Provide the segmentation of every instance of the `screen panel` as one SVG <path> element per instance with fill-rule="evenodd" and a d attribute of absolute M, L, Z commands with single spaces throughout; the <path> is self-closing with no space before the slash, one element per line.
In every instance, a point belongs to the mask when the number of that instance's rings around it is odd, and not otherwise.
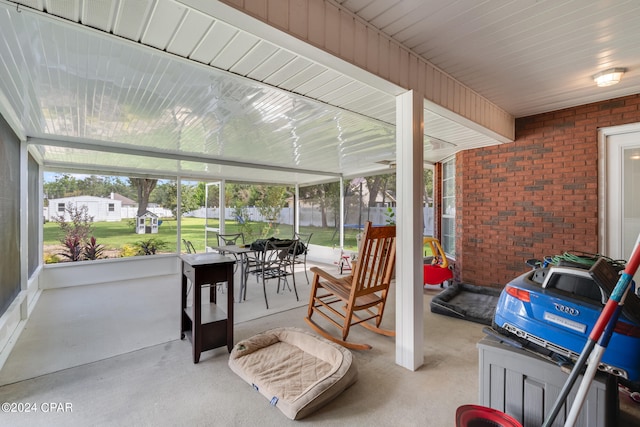
<path fill-rule="evenodd" d="M 28 277 L 31 277 L 39 265 L 39 227 L 43 220 L 43 216 L 40 212 L 39 208 L 40 204 L 39 179 L 39 165 L 33 157 L 29 154 L 28 159 Z"/>
<path fill-rule="evenodd" d="M 0 115 L 0 183 L 0 236 L 0 281 L 0 316 L 4 313 L 20 291 L 20 220 L 19 216 L 20 208 L 20 160 L 19 141 L 5 120 Z"/>

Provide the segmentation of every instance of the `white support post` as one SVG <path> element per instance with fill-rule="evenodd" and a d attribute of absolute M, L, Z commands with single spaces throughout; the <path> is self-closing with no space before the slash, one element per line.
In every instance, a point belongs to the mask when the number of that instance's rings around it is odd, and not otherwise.
<path fill-rule="evenodd" d="M 294 219 L 293 217 L 294 225 L 294 231 L 295 233 L 299 233 L 300 221 L 300 199 L 299 201 L 300 193 L 300 188 L 299 184 L 295 184 L 294 195 L 294 207 L 293 205 L 294 213 Z"/>
<path fill-rule="evenodd" d="M 398 202 L 396 213 L 397 241 L 396 284 L 396 364 L 415 371 L 424 363 L 424 325 L 422 252 L 423 230 L 422 201 L 423 186 L 424 150 L 423 97 L 414 91 L 410 91 L 396 97 L 396 146 L 397 156 L 396 183 Z"/>
<path fill-rule="evenodd" d="M 339 211 L 340 209 L 339 232 L 339 245 L 341 250 L 345 249 L 344 248 L 344 180 L 341 175 L 339 180 L 340 186 L 340 206 Z"/>
<path fill-rule="evenodd" d="M 19 216 L 20 240 L 20 280 L 21 294 L 26 293 L 28 289 L 29 270 L 28 257 L 29 252 L 28 249 L 29 239 L 28 235 L 29 229 L 28 224 L 29 202 L 29 197 L 28 186 L 29 182 L 28 171 L 28 151 L 26 141 L 21 141 L 19 154 L 20 158 L 19 172 L 20 180 L 19 188 L 20 196 L 20 212 Z M 20 319 L 25 321 L 28 317 L 28 298 L 23 298 L 20 307 Z M 31 203 L 38 203 L 32 199 Z"/>
<path fill-rule="evenodd" d="M 182 178 L 179 174 L 177 177 L 177 182 L 176 187 L 177 191 L 176 198 L 176 220 L 177 218 L 176 225 L 177 223 L 176 246 L 177 250 L 176 251 L 178 255 L 181 253 L 182 244 L 181 239 L 182 207 L 181 209 L 182 202 L 181 204 L 182 194 L 181 188 L 182 186 Z"/>
<path fill-rule="evenodd" d="M 226 218 L 226 202 L 225 198 L 226 188 L 226 180 L 222 179 L 219 183 L 219 234 L 225 234 L 226 232 L 225 222 Z M 219 242 L 215 241 L 215 246 L 217 246 Z"/>

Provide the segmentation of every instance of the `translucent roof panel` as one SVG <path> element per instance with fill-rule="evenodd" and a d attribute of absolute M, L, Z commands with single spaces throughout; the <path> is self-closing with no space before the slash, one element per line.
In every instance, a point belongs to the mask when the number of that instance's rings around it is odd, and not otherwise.
<path fill-rule="evenodd" d="M 207 34 L 200 40 L 185 29 L 184 45 L 178 50 L 173 42 L 163 48 L 164 32 L 139 38 L 128 33 L 118 36 L 79 23 L 48 14 L 0 2 L 0 112 L 20 137 L 27 140 L 44 167 L 107 172 L 108 167 L 120 172 L 126 167 L 139 173 L 169 175 L 190 174 L 213 179 L 241 177 L 246 180 L 308 184 L 346 176 L 360 176 L 388 171 L 388 165 L 395 162 L 395 98 L 386 82 L 381 89 L 279 47 L 244 30 L 189 9 L 188 16 L 200 17 L 200 29 Z M 439 161 L 463 149 L 495 144 L 496 140 L 433 111 L 425 104 L 424 159 L 430 162 Z M 154 29 L 171 24 L 152 14 Z M 168 0 L 160 0 L 154 5 L 163 10 L 176 5 Z M 403 90 L 394 86 L 394 95 Z"/>
<path fill-rule="evenodd" d="M 145 172 L 188 173 L 237 178 L 255 174 L 257 180 L 288 180 L 294 176 L 271 176 L 266 172 L 282 168 L 282 173 L 293 174 L 303 181 L 379 168 L 378 161 L 395 157 L 395 129 L 392 125 L 201 64 L 78 26 L 30 13 L 15 13 L 5 10 L 0 15 L 0 22 L 5 40 L 0 47 L 4 67 L 13 78 L 0 80 L 0 85 L 25 132 L 38 146 L 38 151 L 45 166 L 78 167 L 89 170 L 132 167 Z M 129 150 L 149 152 L 150 157 L 136 156 L 124 159 Z M 55 146 L 60 141 L 72 141 L 64 147 Z M 249 168 L 240 173 L 243 164 Z M 100 150 L 92 154 L 90 147 Z M 187 163 L 175 161 L 187 158 Z M 52 139 L 54 146 L 47 147 Z"/>

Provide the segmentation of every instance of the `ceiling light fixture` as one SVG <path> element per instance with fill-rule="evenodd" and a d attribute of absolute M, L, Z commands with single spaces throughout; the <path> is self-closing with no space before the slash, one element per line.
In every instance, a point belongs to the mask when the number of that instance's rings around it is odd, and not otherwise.
<path fill-rule="evenodd" d="M 598 73 L 593 76 L 593 78 L 598 87 L 604 87 L 613 85 L 619 83 L 621 79 L 623 74 L 627 71 L 626 68 L 611 68 Z"/>

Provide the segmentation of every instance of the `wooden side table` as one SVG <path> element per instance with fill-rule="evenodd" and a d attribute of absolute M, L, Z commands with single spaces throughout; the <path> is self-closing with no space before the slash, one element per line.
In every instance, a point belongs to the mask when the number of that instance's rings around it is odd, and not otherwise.
<path fill-rule="evenodd" d="M 235 260 L 216 253 L 204 253 L 200 254 L 184 254 L 180 255 L 182 262 L 181 320 L 181 340 L 188 336 L 192 343 L 194 364 L 199 362 L 201 352 L 226 345 L 230 353 L 234 345 L 233 336 L 233 277 Z M 228 286 L 228 293 L 226 310 L 216 303 L 217 289 L 216 283 L 226 282 Z M 209 301 L 202 302 L 202 288 L 206 285 L 211 285 Z M 191 306 L 187 306 L 188 284 L 189 280 L 193 289 L 193 302 Z"/>

